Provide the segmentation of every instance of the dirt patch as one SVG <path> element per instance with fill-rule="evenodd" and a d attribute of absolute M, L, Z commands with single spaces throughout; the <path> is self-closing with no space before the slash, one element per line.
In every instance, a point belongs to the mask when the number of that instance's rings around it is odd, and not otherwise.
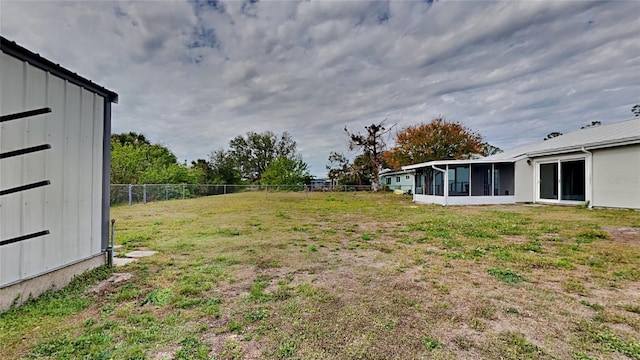
<path fill-rule="evenodd" d="M 127 281 L 132 278 L 132 274 L 128 273 L 113 273 L 109 278 L 102 281 L 87 292 L 92 294 L 102 295 L 110 291 L 113 287 L 116 284 Z"/>
<path fill-rule="evenodd" d="M 156 360 L 174 359 L 174 353 L 180 349 L 180 347 L 174 347 L 176 348 L 159 351 L 151 354 L 150 353 L 150 358 Z"/>
<path fill-rule="evenodd" d="M 640 229 L 635 228 L 631 227 L 623 227 L 611 228 L 603 228 L 610 236 L 612 241 L 640 246 Z"/>
<path fill-rule="evenodd" d="M 528 242 L 527 237 L 523 235 L 504 235 L 502 237 L 505 243 L 510 244 L 516 244 L 520 245 L 524 244 Z"/>
<path fill-rule="evenodd" d="M 241 358 L 245 360 L 256 360 L 261 358 L 261 347 L 259 342 L 252 340 L 246 341 L 241 335 L 228 333 L 222 334 L 210 334 L 203 340 L 211 346 L 211 350 L 210 354 L 213 358 L 220 359 L 234 359 Z"/>

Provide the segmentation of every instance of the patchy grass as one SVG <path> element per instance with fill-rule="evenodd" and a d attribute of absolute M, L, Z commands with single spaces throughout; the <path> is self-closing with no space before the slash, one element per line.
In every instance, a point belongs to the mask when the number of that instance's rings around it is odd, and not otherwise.
<path fill-rule="evenodd" d="M 499 359 L 579 359 L 640 358 L 640 212 L 526 205 L 461 207 L 415 206 L 408 198 L 384 194 L 348 193 L 249 193 L 112 208 L 112 217 L 116 219 L 116 242 L 125 246 L 121 253 L 147 248 L 159 253 L 117 270 L 131 272 L 132 279 L 111 286 L 98 295 L 86 290 L 113 272 L 101 267 L 74 280 L 70 286 L 0 315 L 0 352 L 4 358 L 49 359 L 66 358 L 121 359 L 355 359 L 476 358 Z"/>

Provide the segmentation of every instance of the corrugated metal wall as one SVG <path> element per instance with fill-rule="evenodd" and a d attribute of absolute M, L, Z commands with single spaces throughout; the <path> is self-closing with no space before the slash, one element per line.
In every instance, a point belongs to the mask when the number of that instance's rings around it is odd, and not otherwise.
<path fill-rule="evenodd" d="M 2 52 L 0 60 L 0 114 L 5 115 L 45 107 L 51 108 L 51 113 L 0 123 L 0 153 L 43 144 L 51 144 L 51 149 L 0 160 L 0 189 L 5 189 L 49 179 L 50 185 L 0 196 L 0 241 L 6 239 L 49 229 L 51 234 L 0 246 L 0 288 L 42 274 L 101 253 L 102 183 L 104 98 L 96 94 Z"/>

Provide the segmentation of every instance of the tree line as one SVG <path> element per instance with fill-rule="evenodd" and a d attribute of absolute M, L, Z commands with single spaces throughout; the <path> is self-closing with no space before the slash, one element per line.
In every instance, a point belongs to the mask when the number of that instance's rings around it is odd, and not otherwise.
<path fill-rule="evenodd" d="M 297 144 L 288 132 L 277 134 L 271 131 L 261 133 L 249 132 L 229 140 L 228 149 L 220 148 L 211 152 L 208 159 L 197 159 L 190 164 L 178 162 L 177 157 L 164 145 L 151 143 L 144 135 L 133 132 L 116 134 L 111 136 L 111 184 L 173 183 L 202 184 L 238 184 L 293 185 L 309 184 L 312 179 L 307 165 L 297 151 Z M 356 153 L 352 161 L 343 152 L 331 151 L 328 158 L 327 177 L 336 185 L 371 185 L 375 191 L 379 188 L 379 175 L 382 168 L 397 169 L 407 165 L 437 160 L 465 159 L 492 155 L 503 151 L 483 140 L 482 134 L 468 128 L 457 122 L 438 117 L 430 121 L 408 126 L 398 130 L 395 125 L 387 125 L 385 120 L 364 127 L 365 132 L 356 132 L 344 127 L 344 134 L 348 141 L 348 150 Z M 640 116 L 640 105 L 636 105 L 631 109 L 635 116 Z M 563 135 L 558 132 L 551 132 L 544 140 Z M 587 128 L 602 125 L 598 120 L 581 128 Z M 386 143 L 390 138 L 394 144 L 388 148 Z"/>
<path fill-rule="evenodd" d="M 207 159 L 198 159 L 190 163 L 180 163 L 175 155 L 164 145 L 150 142 L 144 135 L 133 132 L 111 135 L 111 184 L 159 184 L 163 183 L 297 185 L 309 184 L 312 179 L 307 165 L 297 151 L 297 144 L 288 132 L 277 134 L 271 131 L 261 133 L 248 132 L 229 141 L 228 148 L 220 148 L 211 152 Z M 430 122 L 409 126 L 397 131 L 395 125 L 387 126 L 384 121 L 366 126 L 364 132 L 354 132 L 345 127 L 344 132 L 348 141 L 348 149 L 357 153 L 352 161 L 344 153 L 336 151 L 330 152 L 326 168 L 329 179 L 336 185 L 371 185 L 375 191 L 379 188 L 379 173 L 382 168 L 398 169 L 405 165 L 435 160 L 458 159 L 491 155 L 502 150 L 485 142 L 480 134 L 465 127 L 458 122 L 452 122 L 437 117 Z M 393 147 L 387 148 L 386 143 L 394 129 Z"/>
<path fill-rule="evenodd" d="M 287 132 L 278 135 L 270 131 L 261 133 L 249 132 L 243 136 L 237 136 L 230 141 L 228 149 L 217 149 L 210 154 L 208 159 L 197 159 L 190 164 L 178 162 L 177 157 L 164 145 L 151 143 L 144 135 L 133 132 L 115 134 L 111 135 L 111 184 L 154 184 L 175 183 L 198 184 L 270 184 L 301 185 L 309 182 L 311 178 L 308 171 L 308 166 L 297 151 L 297 144 Z"/>

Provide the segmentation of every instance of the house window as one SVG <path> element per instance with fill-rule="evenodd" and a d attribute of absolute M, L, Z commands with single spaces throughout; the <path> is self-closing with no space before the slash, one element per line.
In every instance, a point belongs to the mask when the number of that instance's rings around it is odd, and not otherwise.
<path fill-rule="evenodd" d="M 492 189 L 493 180 L 492 175 L 492 164 L 472 164 L 471 167 L 471 196 L 493 196 Z"/>
<path fill-rule="evenodd" d="M 427 195 L 434 195 L 434 176 L 433 172 L 434 170 L 430 168 L 426 168 L 428 169 L 425 169 L 424 177 L 425 181 L 425 189 L 424 193 Z"/>
<path fill-rule="evenodd" d="M 386 177 L 386 183 L 387 185 L 391 184 L 391 177 Z"/>
<path fill-rule="evenodd" d="M 493 196 L 506 196 L 514 194 L 514 176 L 515 178 L 514 168 L 513 164 L 505 163 L 501 163 L 499 164 L 494 164 L 494 175 L 493 179 L 494 185 L 494 189 Z"/>
<path fill-rule="evenodd" d="M 444 175 L 442 172 L 429 168 L 425 172 L 425 193 L 429 195 L 444 196 Z"/>
<path fill-rule="evenodd" d="M 444 173 L 439 171 L 434 170 L 433 173 L 434 173 L 433 180 L 433 195 L 442 196 L 444 196 Z"/>
<path fill-rule="evenodd" d="M 450 166 L 448 170 L 448 178 L 449 196 L 469 196 L 469 165 L 463 165 L 461 166 Z"/>
<path fill-rule="evenodd" d="M 560 161 L 549 163 L 543 163 L 539 165 L 539 198 L 549 200 L 584 201 L 586 192 L 585 171 L 585 159 L 578 160 Z"/>
<path fill-rule="evenodd" d="M 577 161 L 569 161 L 561 163 L 561 200 L 580 201 L 585 201 L 585 160 L 579 160 Z"/>
<path fill-rule="evenodd" d="M 423 186 L 423 180 L 422 182 L 423 177 L 427 176 L 420 171 L 416 171 L 414 179 L 415 183 L 415 193 L 418 194 L 423 195 L 425 194 L 425 190 Z"/>
<path fill-rule="evenodd" d="M 400 181 L 400 176 L 396 176 L 396 182 L 399 183 Z"/>
<path fill-rule="evenodd" d="M 406 175 L 405 178 L 406 180 L 410 180 L 410 176 L 408 175 Z"/>
<path fill-rule="evenodd" d="M 540 164 L 540 199 L 558 199 L 558 163 L 549 163 L 547 164 Z"/>

